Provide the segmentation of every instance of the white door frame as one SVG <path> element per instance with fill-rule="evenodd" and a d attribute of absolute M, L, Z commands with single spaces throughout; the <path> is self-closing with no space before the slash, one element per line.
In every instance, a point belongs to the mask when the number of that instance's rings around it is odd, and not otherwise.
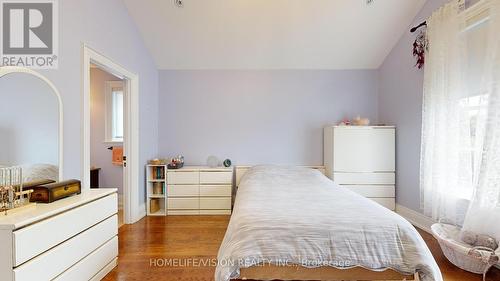
<path fill-rule="evenodd" d="M 129 71 L 105 56 L 97 52 L 84 43 L 83 46 L 83 129 L 82 153 L 83 163 L 82 171 L 83 189 L 90 190 L 90 113 L 90 74 L 91 64 L 95 64 L 104 70 L 123 79 L 126 92 L 124 131 L 124 154 L 127 158 L 124 170 L 123 198 L 124 212 L 124 223 L 129 224 L 134 223 L 139 220 L 144 216 L 145 210 L 141 211 L 139 201 L 138 189 L 140 185 L 139 176 L 139 108 L 138 104 L 139 96 L 139 76 Z"/>

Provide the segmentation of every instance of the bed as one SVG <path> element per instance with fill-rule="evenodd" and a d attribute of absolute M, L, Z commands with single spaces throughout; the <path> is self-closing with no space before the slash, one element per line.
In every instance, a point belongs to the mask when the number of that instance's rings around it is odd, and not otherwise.
<path fill-rule="evenodd" d="M 411 224 L 395 213 L 365 198 L 338 186 L 323 175 L 320 168 L 314 169 L 301 167 L 257 166 L 250 168 L 236 169 L 238 190 L 231 219 L 223 241 L 219 250 L 215 281 L 225 281 L 233 279 L 282 280 L 402 280 L 442 281 L 442 276 L 436 263 L 422 238 Z"/>
<path fill-rule="evenodd" d="M 38 163 L 36 164 L 27 164 L 19 165 L 22 169 L 22 173 L 23 183 L 38 182 L 36 181 L 45 180 L 58 181 L 59 175 L 59 168 L 52 164 Z M 0 169 L 3 168 L 9 168 L 5 165 L 0 165 Z"/>

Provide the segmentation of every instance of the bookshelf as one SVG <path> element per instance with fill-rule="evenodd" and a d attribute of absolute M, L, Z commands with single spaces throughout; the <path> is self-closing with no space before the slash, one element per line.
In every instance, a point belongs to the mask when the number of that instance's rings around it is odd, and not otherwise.
<path fill-rule="evenodd" d="M 146 166 L 146 182 L 147 204 L 147 216 L 164 216 L 168 213 L 166 212 L 167 208 L 166 175 L 167 165 L 154 165 L 150 164 Z"/>

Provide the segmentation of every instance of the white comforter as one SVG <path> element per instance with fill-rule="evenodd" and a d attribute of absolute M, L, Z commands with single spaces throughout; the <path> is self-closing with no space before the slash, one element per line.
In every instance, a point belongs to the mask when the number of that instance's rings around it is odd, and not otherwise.
<path fill-rule="evenodd" d="M 58 181 L 59 175 L 59 170 L 57 166 L 50 164 L 43 164 L 28 164 L 22 165 L 23 177 L 23 182 L 30 182 L 40 180 L 51 180 Z"/>
<path fill-rule="evenodd" d="M 58 181 L 59 173 L 59 167 L 54 165 L 50 164 L 37 163 L 39 164 L 25 164 L 17 166 L 11 166 L 14 167 L 22 167 L 22 172 L 23 182 L 26 183 L 35 181 L 40 180 L 51 180 Z M 0 165 L 0 169 L 3 168 L 8 168 L 8 166 L 4 166 Z M 1 177 L 0 181 L 4 181 Z"/>
<path fill-rule="evenodd" d="M 245 268 L 258 264 L 279 264 L 284 265 L 297 264 L 307 267 L 330 266 L 338 268 L 348 268 L 358 266 L 374 270 L 383 270 L 390 268 L 405 274 L 412 274 L 418 272 L 422 281 L 442 281 L 442 276 L 434 259 L 422 238 L 411 224 L 395 213 L 363 197 L 336 185 L 318 171 L 304 168 L 271 166 L 257 166 L 248 171 L 240 182 L 233 213 L 226 233 L 218 254 L 219 261 L 215 275 L 216 281 L 225 281 L 239 276 L 239 268 Z"/>

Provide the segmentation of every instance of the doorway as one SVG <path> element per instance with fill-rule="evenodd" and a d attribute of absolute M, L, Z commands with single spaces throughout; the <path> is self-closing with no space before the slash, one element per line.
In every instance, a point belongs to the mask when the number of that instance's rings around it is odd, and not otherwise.
<path fill-rule="evenodd" d="M 83 133 L 82 152 L 83 156 L 82 175 L 83 192 L 89 190 L 91 185 L 91 140 L 92 136 L 91 125 L 91 77 L 92 69 L 97 69 L 103 71 L 115 79 L 121 82 L 123 118 L 122 145 L 122 183 L 121 196 L 123 215 L 123 224 L 129 224 L 133 223 L 145 216 L 145 208 L 141 208 L 138 193 L 140 184 L 139 177 L 139 132 L 138 128 L 139 120 L 138 95 L 139 76 L 126 69 L 107 57 L 97 52 L 88 46 L 83 44 L 83 127 Z M 114 162 L 112 157 L 114 148 L 120 146 L 113 143 L 105 148 L 110 148 L 111 156 L 107 161 Z M 113 81 L 109 80 L 111 96 L 113 96 Z M 114 132 L 111 130 L 110 138 L 113 139 L 113 132 L 118 137 L 120 133 L 119 130 Z M 118 100 L 115 104 L 120 109 L 120 103 Z M 118 93 L 119 87 L 115 87 L 115 92 Z M 120 154 L 115 152 L 115 156 Z M 111 109 L 110 114 L 113 114 Z"/>
<path fill-rule="evenodd" d="M 127 96 L 124 85 L 124 80 L 101 68 L 98 65 L 91 63 L 90 76 L 90 170 L 90 189 L 105 188 L 117 188 L 118 192 L 118 220 L 119 226 L 123 226 L 123 207 L 124 175 L 123 171 L 124 121 L 126 117 L 125 106 L 124 102 Z"/>

